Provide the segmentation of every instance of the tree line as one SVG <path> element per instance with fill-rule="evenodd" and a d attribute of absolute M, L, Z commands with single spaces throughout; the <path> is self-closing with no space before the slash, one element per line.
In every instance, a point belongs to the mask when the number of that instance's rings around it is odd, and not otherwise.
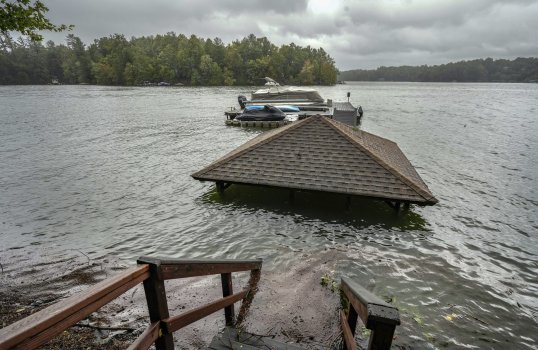
<path fill-rule="evenodd" d="M 401 81 L 424 82 L 538 82 L 538 58 L 519 58 L 512 60 L 487 58 L 430 66 L 426 65 L 418 66 L 410 66 L 388 67 L 382 66 L 374 70 L 361 70 L 361 69 L 346 71 L 340 73 L 339 80 L 356 81 Z"/>
<path fill-rule="evenodd" d="M 321 48 L 303 47 L 293 44 L 277 46 L 264 37 L 257 37 L 253 34 L 225 45 L 220 38 L 206 39 L 192 35 L 188 37 L 182 34 L 169 33 L 162 35 L 126 38 L 120 33 L 94 40 L 90 45 L 85 45 L 80 38 L 72 34 L 67 35 L 66 44 L 57 45 L 50 40 L 46 44 L 21 37 L 15 40 L 6 31 L 0 35 L 0 84 L 47 84 L 54 80 L 67 84 L 134 85 L 163 82 L 188 85 L 261 85 L 264 77 L 268 76 L 283 84 L 311 85 L 315 84 L 328 85 L 336 83 L 337 71 L 334 60 Z"/>

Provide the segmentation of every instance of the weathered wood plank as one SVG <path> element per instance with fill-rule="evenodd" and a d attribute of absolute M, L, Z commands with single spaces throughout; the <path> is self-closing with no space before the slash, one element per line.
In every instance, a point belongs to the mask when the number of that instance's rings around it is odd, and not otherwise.
<path fill-rule="evenodd" d="M 303 348 L 294 344 L 281 342 L 268 336 L 265 336 L 248 333 L 243 330 L 239 331 L 235 328 L 230 327 L 226 327 L 221 334 L 214 337 L 211 344 L 215 346 L 215 350 L 229 349 L 243 349 L 242 346 L 251 346 L 257 349 L 286 350 L 303 350 Z M 210 344 L 210 349 L 213 349 Z"/>
<path fill-rule="evenodd" d="M 208 348 L 208 349 L 213 350 L 231 350 L 235 349 L 246 350 L 260 350 L 260 348 L 243 343 L 228 339 L 224 339 L 220 337 L 214 337 Z M 279 350 L 276 348 L 267 348 L 273 350 Z"/>
<path fill-rule="evenodd" d="M 10 325 L 0 330 L 0 349 L 10 349 L 20 344 L 21 348 L 34 348 L 45 342 L 61 332 L 66 328 L 76 323 L 109 302 L 149 277 L 149 265 L 140 265 L 131 268 L 111 278 L 101 282 L 91 287 L 86 291 L 74 295 L 64 300 Z"/>
<path fill-rule="evenodd" d="M 372 331 L 370 336 L 368 349 L 374 349 L 378 350 L 385 349 L 390 349 L 396 326 L 400 324 L 399 313 L 397 308 L 385 302 L 375 295 L 365 289 L 355 282 L 343 277 L 341 285 L 341 290 L 348 299 L 350 303 L 350 317 L 345 321 L 342 315 L 342 326 L 344 331 L 353 324 L 351 316 L 355 318 L 351 313 L 354 309 L 362 319 L 366 327 Z M 353 335 L 353 330 L 349 329 L 351 337 Z"/>
<path fill-rule="evenodd" d="M 397 325 L 400 324 L 399 314 L 398 309 L 384 301 L 355 282 L 347 278 L 342 277 L 341 289 L 361 318 L 366 327 L 370 329 L 374 322 L 380 322 Z"/>
<path fill-rule="evenodd" d="M 342 326 L 343 335 L 343 339 L 347 350 L 355 350 L 357 349 L 353 334 L 348 323 L 346 316 L 343 310 L 340 310 L 341 328 Z"/>
<path fill-rule="evenodd" d="M 368 320 L 368 315 L 367 304 L 363 303 L 354 293 L 350 288 L 348 284 L 344 282 L 344 278 L 342 278 L 341 289 L 344 294 L 348 299 L 350 303 L 350 309 L 354 309 L 355 311 L 361 319 L 365 326 Z"/>
<path fill-rule="evenodd" d="M 45 329 L 31 337 L 29 336 L 25 337 L 23 341 L 12 347 L 7 347 L 11 349 L 34 349 L 43 344 L 69 327 L 75 324 L 108 303 L 148 278 L 149 273 L 145 273 L 125 283 L 114 289 L 107 294 L 87 305 L 79 309 L 75 309 L 74 313 L 65 314 L 65 317 L 61 319 L 56 323 L 48 325 Z M 86 295 L 80 295 L 81 299 Z M 3 345 L 0 345 L 1 350 Z M 61 301 L 59 304 L 63 304 Z"/>
<path fill-rule="evenodd" d="M 169 317 L 169 310 L 168 308 L 164 281 L 161 277 L 160 279 L 161 273 L 160 265 L 154 263 L 150 263 L 150 278 L 144 281 L 144 289 L 150 317 L 150 322 L 158 322 Z M 172 334 L 165 333 L 155 341 L 155 346 L 157 350 L 174 350 L 173 336 Z"/>
<path fill-rule="evenodd" d="M 262 259 L 240 260 L 194 260 L 172 259 L 163 259 L 148 257 L 142 257 L 137 260 L 141 263 L 156 264 L 160 266 L 158 273 L 160 278 L 164 280 L 180 278 L 203 276 L 207 275 L 246 271 L 256 269 L 261 269 L 262 263 Z"/>
<path fill-rule="evenodd" d="M 375 327 L 372 329 L 372 333 L 370 336 L 368 349 L 383 350 L 390 350 L 392 342 L 394 335 L 396 324 L 376 323 Z"/>
<path fill-rule="evenodd" d="M 167 333 L 172 333 L 211 314 L 228 306 L 244 298 L 250 289 L 246 289 L 241 292 L 232 295 L 206 305 L 196 308 L 181 315 L 168 318 L 168 319 L 163 320 L 164 328 Z"/>
<path fill-rule="evenodd" d="M 146 350 L 159 338 L 160 328 L 160 322 L 153 322 L 128 348 L 128 350 Z"/>
<path fill-rule="evenodd" d="M 209 264 L 187 265 L 167 265 L 165 264 L 161 265 L 161 272 L 164 280 L 171 279 L 182 278 L 218 274 L 245 271 L 258 268 L 255 263 L 213 263 Z"/>

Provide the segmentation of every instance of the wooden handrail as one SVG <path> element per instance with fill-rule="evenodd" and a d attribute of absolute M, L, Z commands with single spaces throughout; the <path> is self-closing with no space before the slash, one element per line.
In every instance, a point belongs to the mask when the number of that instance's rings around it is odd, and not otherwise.
<path fill-rule="evenodd" d="M 129 346 L 128 350 L 145 350 L 149 348 L 160 336 L 161 326 L 160 322 L 152 322 L 148 328 Z"/>
<path fill-rule="evenodd" d="M 220 260 L 198 259 L 189 260 L 181 259 L 165 259 L 150 257 L 140 257 L 137 262 L 142 263 L 153 264 L 159 266 L 158 278 L 164 280 L 182 278 L 204 276 L 208 275 L 228 273 L 261 269 L 262 265 L 262 259 L 246 260 Z"/>
<path fill-rule="evenodd" d="M 147 349 L 154 343 L 157 350 L 166 350 L 173 349 L 173 332 L 185 326 L 221 309 L 225 309 L 226 325 L 234 324 L 234 303 L 244 298 L 242 307 L 248 307 L 251 298 L 255 292 L 263 260 L 196 260 L 164 259 L 143 257 L 138 260 L 138 265 L 91 287 L 86 291 L 76 294 L 0 330 L 0 350 L 15 349 L 34 349 L 78 322 L 138 284 L 143 283 L 150 316 L 150 325 L 128 349 Z M 178 316 L 170 317 L 167 302 L 164 281 L 170 279 L 209 275 L 221 274 L 223 298 Z M 251 271 L 249 287 L 239 293 L 233 294 L 233 290 L 231 272 Z M 251 292 L 250 298 L 245 297 Z"/>
<path fill-rule="evenodd" d="M 237 302 L 245 297 L 249 293 L 249 288 L 241 292 L 228 296 L 206 305 L 201 306 L 177 316 L 171 317 L 167 319 L 163 320 L 164 328 L 168 333 L 172 333 L 188 325 L 208 316 L 209 315 Z"/>
<path fill-rule="evenodd" d="M 366 327 L 372 331 L 369 341 L 368 349 L 390 349 L 396 326 L 400 324 L 399 313 L 398 308 L 387 303 L 355 282 L 342 276 L 341 290 L 343 294 L 349 301 L 350 308 L 346 319 L 342 317 L 342 326 L 345 331 L 346 326 L 351 330 L 352 340 L 354 335 L 358 316 L 360 317 Z M 344 337 L 347 349 L 352 349 L 353 344 L 349 343 L 349 338 Z"/>
<path fill-rule="evenodd" d="M 262 259 L 250 260 L 202 260 L 166 259 L 150 257 L 140 257 L 137 262 L 150 265 L 150 278 L 144 282 L 146 296 L 151 322 L 160 322 L 161 335 L 155 342 L 156 350 L 170 350 L 174 349 L 173 340 L 173 332 L 178 330 L 185 326 L 203 318 L 221 309 L 225 309 L 226 325 L 234 325 L 234 303 L 245 298 L 251 289 L 254 293 L 256 289 L 255 285 L 237 294 L 233 294 L 233 290 L 231 272 L 251 271 L 251 277 L 248 285 L 257 283 L 262 265 Z M 220 273 L 222 285 L 223 298 L 219 300 L 195 309 L 178 316 L 170 317 L 167 303 L 164 280 L 211 275 Z"/>
<path fill-rule="evenodd" d="M 128 290 L 150 277 L 148 265 L 140 265 L 131 268 L 109 279 L 103 281 L 93 286 L 88 290 L 74 295 L 60 302 L 50 306 L 10 325 L 0 330 L 0 350 L 17 348 L 24 349 L 30 349 L 35 348 L 49 340 L 67 328 L 75 324 Z"/>
<path fill-rule="evenodd" d="M 347 321 L 347 319 L 344 311 L 340 309 L 340 315 L 342 330 L 344 342 L 346 344 L 346 348 L 349 350 L 356 350 L 357 348 L 356 344 L 355 344 L 353 332 L 350 327 Z"/>

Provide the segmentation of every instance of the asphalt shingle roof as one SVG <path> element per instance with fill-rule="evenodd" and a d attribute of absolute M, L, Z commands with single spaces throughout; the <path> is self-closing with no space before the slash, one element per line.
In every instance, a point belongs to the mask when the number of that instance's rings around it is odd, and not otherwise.
<path fill-rule="evenodd" d="M 322 116 L 313 116 L 277 129 L 266 132 L 247 142 L 213 163 L 192 175 L 195 179 L 280 187 L 295 189 L 320 191 L 363 196 L 431 205 L 438 202 L 396 143 L 373 134 L 355 129 L 347 125 Z"/>

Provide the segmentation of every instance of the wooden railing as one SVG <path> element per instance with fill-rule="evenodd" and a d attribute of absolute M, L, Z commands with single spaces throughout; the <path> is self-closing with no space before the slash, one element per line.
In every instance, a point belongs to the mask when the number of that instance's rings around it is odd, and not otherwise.
<path fill-rule="evenodd" d="M 244 298 L 241 309 L 247 308 L 256 290 L 262 265 L 262 260 L 172 260 L 143 257 L 138 260 L 138 265 L 99 283 L 84 292 L 76 294 L 0 330 L 0 350 L 15 349 L 34 349 L 46 342 L 143 281 L 150 317 L 150 325 L 128 349 L 148 349 L 154 342 L 157 350 L 173 350 L 173 332 L 224 308 L 226 325 L 233 325 L 235 317 L 234 303 Z M 192 310 L 178 316 L 169 317 L 164 280 L 208 275 L 221 274 L 223 298 L 219 300 Z M 239 293 L 233 294 L 231 272 L 251 271 L 248 287 Z"/>
<path fill-rule="evenodd" d="M 172 333 L 221 309 L 225 308 L 225 319 L 227 325 L 233 325 L 235 317 L 234 303 L 244 298 L 242 308 L 249 306 L 251 298 L 256 291 L 262 265 L 262 260 L 177 260 L 157 259 L 149 257 L 143 257 L 138 260 L 138 264 L 148 264 L 150 268 L 150 278 L 144 281 L 144 288 L 150 314 L 150 326 L 128 349 L 147 349 L 154 341 L 157 350 L 174 350 Z M 164 281 L 172 279 L 209 275 L 221 274 L 223 298 L 209 304 L 199 307 L 177 316 L 169 317 Z M 232 278 L 231 272 L 251 271 L 248 287 L 239 293 L 233 294 Z M 250 293 L 249 298 L 245 298 Z"/>
<path fill-rule="evenodd" d="M 340 314 L 344 340 L 347 350 L 356 349 L 356 344 L 354 338 L 358 317 L 360 317 L 366 328 L 371 330 L 369 341 L 368 348 L 374 350 L 390 349 L 396 326 L 400 324 L 399 313 L 397 308 L 385 302 L 355 282 L 343 276 L 341 284 L 341 289 L 342 297 L 346 299 L 349 303 L 349 310 L 347 314 L 342 310 Z"/>

